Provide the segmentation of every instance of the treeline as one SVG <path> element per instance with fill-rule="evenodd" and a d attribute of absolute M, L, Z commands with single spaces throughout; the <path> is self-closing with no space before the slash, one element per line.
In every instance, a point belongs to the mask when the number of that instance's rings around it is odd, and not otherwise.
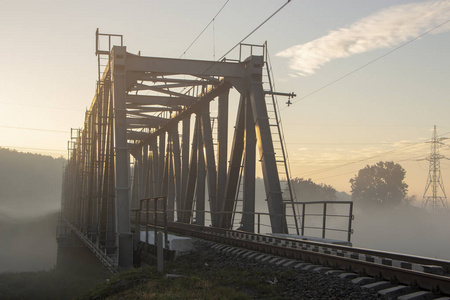
<path fill-rule="evenodd" d="M 54 158 L 50 156 L 28 153 L 24 153 L 0 147 L 0 216 L 9 214 L 13 214 L 17 217 L 24 216 L 40 215 L 58 209 L 60 205 L 62 171 L 64 162 L 64 158 Z"/>

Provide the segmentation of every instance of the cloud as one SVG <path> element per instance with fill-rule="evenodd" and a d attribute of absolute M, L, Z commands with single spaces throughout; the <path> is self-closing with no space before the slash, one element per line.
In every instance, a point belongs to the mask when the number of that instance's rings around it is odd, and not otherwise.
<path fill-rule="evenodd" d="M 393 6 L 366 17 L 356 22 L 349 26 L 332 31 L 327 35 L 307 43 L 294 46 L 278 53 L 276 55 L 282 57 L 290 58 L 290 67 L 295 71 L 296 75 L 306 76 L 314 73 L 318 69 L 326 63 L 334 59 L 348 57 L 352 55 L 362 53 L 381 48 L 389 48 L 405 42 L 449 20 L 450 18 L 450 0 L 443 1 L 430 1 Z M 443 26 L 431 32 L 435 34 L 450 30 L 450 24 L 448 23 Z"/>

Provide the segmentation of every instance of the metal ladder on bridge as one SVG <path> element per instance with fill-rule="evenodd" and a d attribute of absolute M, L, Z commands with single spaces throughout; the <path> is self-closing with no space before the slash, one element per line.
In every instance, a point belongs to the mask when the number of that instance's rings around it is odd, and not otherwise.
<path fill-rule="evenodd" d="M 288 94 L 282 93 L 277 93 L 275 90 L 275 84 L 273 80 L 273 72 L 267 47 L 267 41 L 264 45 L 264 57 L 263 80 L 263 88 L 265 92 L 265 99 L 271 132 L 272 140 L 274 148 L 275 156 L 282 194 L 283 203 L 285 204 L 287 217 L 288 225 L 288 229 L 294 229 L 296 234 L 299 235 L 299 229 L 297 215 L 294 202 L 296 202 L 295 190 L 292 187 L 290 179 L 290 168 L 288 160 L 287 148 L 285 142 L 282 124 L 280 116 L 280 112 L 276 95 L 288 96 L 288 106 L 290 102 L 290 98 L 296 96 L 292 93 Z M 290 219 L 292 222 L 288 223 Z"/>
<path fill-rule="evenodd" d="M 255 45 L 241 44 L 241 46 L 247 46 L 251 48 L 249 53 L 253 54 L 253 47 L 263 48 L 264 64 L 262 78 L 265 95 L 265 100 L 268 116 L 277 167 L 282 194 L 282 198 L 286 209 L 287 223 L 289 233 L 292 228 L 296 234 L 299 235 L 299 225 L 298 214 L 295 207 L 296 197 L 290 181 L 290 169 L 286 147 L 277 99 L 276 95 L 289 96 L 288 105 L 290 102 L 290 97 L 296 96 L 292 93 L 288 94 L 284 93 L 277 93 L 275 90 L 275 85 L 273 81 L 273 74 L 267 47 L 267 42 L 262 45 Z M 235 205 L 232 222 L 233 228 L 238 226 L 238 219 L 235 212 L 242 212 L 243 195 L 242 190 L 242 176 L 243 164 L 241 164 L 241 169 L 238 187 L 236 194 Z M 239 61 L 241 58 L 241 53 L 239 57 Z"/>

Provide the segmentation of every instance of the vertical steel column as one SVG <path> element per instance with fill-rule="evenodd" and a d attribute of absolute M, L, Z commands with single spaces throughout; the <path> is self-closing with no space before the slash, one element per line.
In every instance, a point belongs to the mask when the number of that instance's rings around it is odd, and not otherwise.
<path fill-rule="evenodd" d="M 181 162 L 180 143 L 178 129 L 178 125 L 171 130 L 172 142 L 172 172 L 174 176 L 174 181 L 176 205 L 176 210 L 180 209 L 181 205 Z M 182 217 L 177 212 L 177 221 Z"/>
<path fill-rule="evenodd" d="M 159 137 L 159 148 L 158 177 L 160 178 L 158 187 L 157 192 L 157 197 L 166 196 L 164 193 L 162 189 L 163 183 L 163 178 L 165 162 L 166 141 L 166 137 L 164 132 Z"/>
<path fill-rule="evenodd" d="M 140 183 L 140 185 L 141 183 L 139 200 L 145 198 L 149 197 L 148 196 L 148 181 L 149 167 L 148 158 L 149 152 L 148 150 L 149 148 L 147 144 L 142 147 L 143 156 L 142 159 L 142 173 L 141 171 L 142 176 L 142 180 Z M 138 201 L 135 206 L 132 207 L 137 208 L 139 207 L 139 201 Z"/>
<path fill-rule="evenodd" d="M 168 188 L 167 193 L 167 202 L 168 216 L 169 220 L 173 222 L 174 220 L 175 198 L 175 186 L 174 182 L 173 149 L 173 137 L 172 133 L 168 133 L 168 139 L 167 154 L 166 158 L 168 167 L 168 176 L 167 180 L 168 180 L 167 184 Z"/>
<path fill-rule="evenodd" d="M 323 206 L 323 218 L 322 222 L 323 220 L 322 229 L 322 238 L 325 238 L 326 234 L 326 227 L 327 211 L 327 203 L 324 203 Z"/>
<path fill-rule="evenodd" d="M 113 88 L 114 113 L 115 115 L 114 122 L 115 136 L 115 184 L 116 228 L 118 252 L 118 267 L 126 269 L 132 267 L 133 263 L 133 245 L 132 236 L 130 229 L 129 178 L 129 156 L 127 142 L 126 105 L 125 99 L 126 83 L 126 74 L 125 70 L 126 58 L 126 47 L 113 47 L 112 53 L 113 59 L 113 70 L 112 74 Z"/>
<path fill-rule="evenodd" d="M 152 187 L 152 191 L 151 196 L 156 198 L 159 194 L 159 158 L 158 151 L 157 138 L 156 138 L 151 141 L 150 146 L 152 153 L 152 161 L 151 166 L 152 164 L 151 175 L 152 181 L 149 183 Z"/>
<path fill-rule="evenodd" d="M 208 189 L 210 209 L 212 226 L 219 227 L 218 216 L 219 218 L 216 198 L 217 196 L 216 187 L 217 181 L 216 170 L 213 141 L 212 134 L 211 122 L 209 108 L 209 101 L 207 104 L 203 105 L 201 111 L 201 128 L 203 143 L 204 150 L 202 150 L 202 154 L 204 151 L 204 159 L 206 164 Z"/>
<path fill-rule="evenodd" d="M 145 198 L 154 197 L 155 190 L 153 184 L 154 184 L 153 171 L 153 158 L 154 154 L 153 153 L 153 149 L 150 142 L 149 149 L 151 150 L 149 151 L 148 152 L 148 157 L 147 162 L 148 160 L 147 175 L 147 180 L 145 183 L 145 184 L 147 187 Z"/>
<path fill-rule="evenodd" d="M 197 119 L 194 125 L 194 132 L 192 142 L 192 148 L 190 154 L 190 163 L 187 182 L 186 191 L 185 201 L 182 207 L 183 211 L 182 212 L 182 222 L 186 223 L 190 222 L 191 213 L 193 208 L 193 202 L 196 185 L 198 164 L 197 163 L 198 153 L 197 148 L 198 144 Z"/>
<path fill-rule="evenodd" d="M 95 117 L 96 119 L 97 102 L 92 106 L 89 118 L 89 129 L 90 133 L 89 135 L 90 141 L 89 145 L 90 145 L 89 153 L 90 159 L 89 158 L 90 166 L 90 172 L 88 198 L 89 199 L 88 214 L 88 226 L 87 231 L 90 237 L 94 237 L 95 230 L 96 208 L 97 210 L 96 201 L 97 203 L 95 190 L 96 184 L 96 157 L 97 153 L 96 142 Z"/>
<path fill-rule="evenodd" d="M 113 91 L 114 90 L 110 89 L 109 98 L 108 126 L 107 149 L 107 153 L 106 157 L 107 165 L 105 180 L 105 194 L 107 198 L 107 211 L 106 216 L 107 220 L 106 233 L 106 240 L 105 245 L 107 254 L 111 254 L 114 253 L 116 246 L 116 218 L 115 191 L 115 169 L 114 146 L 114 112 Z"/>
<path fill-rule="evenodd" d="M 162 195 L 167 195 L 168 189 L 169 176 L 170 160 L 170 146 L 167 146 L 167 152 L 165 156 L 166 159 L 164 160 L 163 169 L 161 193 Z M 165 196 L 164 197 L 166 200 L 167 202 L 167 197 Z"/>
<path fill-rule="evenodd" d="M 180 198 L 179 205 L 177 209 L 181 214 L 178 215 L 178 219 L 180 222 L 182 218 L 182 212 L 185 208 L 186 200 L 186 195 L 188 182 L 189 166 L 189 152 L 190 130 L 190 115 L 188 118 L 184 118 L 182 122 L 182 136 L 181 153 L 182 157 L 181 166 L 181 177 Z"/>
<path fill-rule="evenodd" d="M 282 194 L 276 162 L 275 155 L 267 111 L 262 83 L 262 67 L 264 63 L 262 56 L 253 56 L 248 59 L 247 75 L 250 82 L 249 89 L 252 108 L 261 163 L 271 223 L 273 233 L 287 233 L 287 226 L 282 198 Z"/>
<path fill-rule="evenodd" d="M 133 207 L 133 209 L 138 202 L 139 204 L 139 200 L 142 199 L 140 195 L 141 182 L 142 157 L 142 149 L 134 154 L 134 164 L 132 188 L 132 192 L 131 207 Z"/>
<path fill-rule="evenodd" d="M 245 147 L 244 156 L 243 189 L 243 215 L 242 215 L 243 231 L 254 232 L 255 216 L 255 178 L 256 156 L 256 139 L 254 123 L 251 105 L 249 100 L 246 97 L 245 130 Z"/>
<path fill-rule="evenodd" d="M 230 228 L 231 226 L 232 213 L 234 206 L 241 165 L 242 157 L 244 146 L 245 117 L 245 98 L 241 94 L 237 115 L 235 128 L 230 157 L 230 161 L 225 190 L 225 195 L 221 226 L 223 228 Z"/>
<path fill-rule="evenodd" d="M 203 146 L 202 126 L 201 117 L 200 115 L 197 115 L 196 120 L 196 126 L 195 130 L 197 131 L 197 174 L 196 197 L 196 225 L 205 225 L 205 181 L 206 177 L 205 170 L 205 158 Z M 211 212 L 211 219 L 213 219 L 213 215 Z M 210 206 L 210 210 L 212 213 L 212 209 Z M 211 201 L 210 204 L 211 207 Z"/>
<path fill-rule="evenodd" d="M 227 174 L 227 164 L 228 130 L 228 115 L 229 93 L 229 89 L 224 93 L 218 96 L 218 108 L 217 141 L 217 197 L 216 195 L 217 203 L 217 208 L 220 214 L 219 219 L 220 221 L 222 218 L 223 210 L 225 205 L 224 201 L 225 197 L 225 193 Z"/>

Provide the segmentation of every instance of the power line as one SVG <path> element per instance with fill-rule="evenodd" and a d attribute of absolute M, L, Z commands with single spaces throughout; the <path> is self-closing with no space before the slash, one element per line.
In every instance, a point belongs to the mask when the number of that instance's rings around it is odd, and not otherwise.
<path fill-rule="evenodd" d="M 38 105 L 32 104 L 28 104 L 16 103 L 0 101 L 1 104 L 14 105 L 30 107 L 34 107 L 52 109 L 58 109 L 62 110 L 75 111 L 79 112 L 82 110 L 78 109 L 73 109 L 62 107 L 57 107 Z"/>
<path fill-rule="evenodd" d="M 63 133 L 68 134 L 68 131 L 53 130 L 47 129 L 29 128 L 22 127 L 8 126 L 0 126 L 0 128 L 16 129 L 23 130 L 39 131 L 46 132 Z"/>
<path fill-rule="evenodd" d="M 359 170 L 355 170 L 353 171 L 347 172 L 334 175 L 318 178 L 314 179 L 315 181 L 320 180 L 336 177 L 351 174 L 356 172 Z M 411 161 L 417 158 L 422 157 L 422 155 L 418 156 L 417 156 L 402 160 L 396 162 L 400 162 Z"/>
<path fill-rule="evenodd" d="M 0 149 L 16 149 L 33 150 L 45 151 L 58 152 L 66 152 L 67 150 L 52 149 L 42 148 L 32 148 L 26 147 L 8 146 L 0 146 Z"/>
<path fill-rule="evenodd" d="M 322 169 L 315 171 L 310 172 L 310 173 L 294 175 L 293 176 L 303 175 L 304 177 L 316 175 L 325 172 L 340 168 L 346 166 L 360 162 L 366 161 L 382 155 L 393 153 L 397 151 L 403 150 L 410 147 L 419 145 L 431 141 L 431 139 L 426 139 L 426 140 L 419 142 L 410 143 L 410 144 L 396 149 L 390 150 L 386 152 L 380 153 L 373 156 L 369 157 L 359 160 L 333 167 L 329 168 Z M 450 134 L 450 132 L 447 132 L 442 134 L 439 136 L 443 136 L 449 134 Z M 347 173 L 343 174 L 337 175 L 330 176 L 330 177 L 334 177 L 342 175 L 349 174 Z M 319 178 L 321 179 L 330 178 L 328 177 L 324 177 L 326 178 Z M 409 160 L 414 159 L 409 157 L 408 161 Z M 402 161 L 406 161 L 406 160 L 402 160 Z"/>
<path fill-rule="evenodd" d="M 394 143 L 386 142 L 288 142 L 285 144 L 290 145 L 391 145 Z"/>
<path fill-rule="evenodd" d="M 449 22 L 450 22 L 450 18 L 444 22 L 425 32 L 401 45 L 382 55 L 372 60 L 358 68 L 340 77 L 304 96 L 291 103 L 290 105 L 292 105 L 309 97 L 328 87 L 337 82 L 353 74 L 370 65 L 392 53 L 419 39 L 425 35 L 441 27 Z M 283 110 L 289 106 L 286 106 L 279 110 Z"/>
<path fill-rule="evenodd" d="M 416 146 L 423 143 L 424 142 L 417 142 L 417 143 L 409 145 L 395 149 L 381 153 L 362 159 L 348 163 L 329 168 L 319 170 L 304 174 L 303 176 L 310 176 L 319 174 L 325 172 L 340 168 L 346 166 L 361 162 L 372 159 L 379 156 L 392 153 L 398 151 L 403 150 L 410 147 Z"/>
<path fill-rule="evenodd" d="M 202 72 L 200 76 L 204 74 L 209 70 L 217 63 L 223 60 L 227 54 L 228 54 L 233 50 L 241 43 L 249 37 L 261 27 L 274 16 L 290 2 L 292 0 L 288 0 L 288 1 L 273 13 L 260 24 L 253 30 L 242 39 L 234 46 L 223 55 L 222 56 L 222 57 L 213 63 Z M 182 90 L 183 93 L 186 88 Z"/>
<path fill-rule="evenodd" d="M 220 13 L 227 4 L 230 1 L 228 0 L 224 3 L 224 4 L 216 14 L 211 20 L 200 33 L 187 48 L 180 56 L 179 58 L 186 54 L 186 53 L 200 37 L 211 24 L 212 23 L 213 23 L 215 19 Z"/>
<path fill-rule="evenodd" d="M 225 58 L 226 54 L 227 55 L 249 37 L 261 27 L 274 16 L 289 3 L 290 3 L 291 0 L 288 0 L 287 2 L 278 9 L 271 15 L 267 18 L 259 25 L 252 31 L 246 36 L 242 39 L 233 47 L 224 54 L 219 60 L 220 61 Z"/>

